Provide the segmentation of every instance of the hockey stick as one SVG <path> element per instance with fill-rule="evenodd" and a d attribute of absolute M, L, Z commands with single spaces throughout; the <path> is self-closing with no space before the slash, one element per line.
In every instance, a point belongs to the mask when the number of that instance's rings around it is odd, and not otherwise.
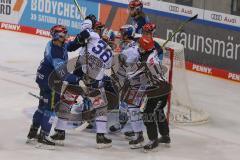
<path fill-rule="evenodd" d="M 164 48 L 167 43 L 172 40 L 172 39 L 177 33 L 181 31 L 186 24 L 194 20 L 198 17 L 198 14 L 196 14 L 196 15 L 188 19 L 181 24 L 177 29 L 178 30 L 175 30 L 173 34 L 166 40 L 162 46 Z"/>
<path fill-rule="evenodd" d="M 30 92 L 28 92 L 28 94 L 40 100 L 43 100 L 43 98 L 39 96 L 37 96 L 37 95 Z"/>
<path fill-rule="evenodd" d="M 81 19 L 85 19 L 84 14 L 83 16 L 82 11 L 78 2 L 76 1 L 78 0 L 74 0 L 74 2 L 79 12 L 81 17 L 83 18 Z"/>
<path fill-rule="evenodd" d="M 89 80 L 88 73 L 88 69 L 89 71 L 88 66 L 88 52 L 87 45 L 86 46 L 85 50 L 86 58 L 86 80 L 88 84 L 88 78 Z M 82 18 L 84 19 L 85 18 L 82 14 L 80 6 L 77 1 L 78 0 L 74 0 L 74 2 L 76 6 L 78 9 L 79 13 L 80 13 Z M 88 41 L 87 39 L 85 42 L 87 44 L 87 40 Z M 78 61 L 80 56 L 79 56 L 77 60 Z"/>

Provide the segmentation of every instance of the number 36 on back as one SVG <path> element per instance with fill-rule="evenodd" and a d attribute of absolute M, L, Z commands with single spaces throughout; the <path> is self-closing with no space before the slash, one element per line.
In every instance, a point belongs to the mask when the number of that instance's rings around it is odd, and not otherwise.
<path fill-rule="evenodd" d="M 99 39 L 98 44 L 97 46 L 92 48 L 92 52 L 98 55 L 101 55 L 99 56 L 103 61 L 105 63 L 112 57 L 112 53 L 110 49 L 107 48 L 107 43 L 102 40 L 100 40 Z"/>

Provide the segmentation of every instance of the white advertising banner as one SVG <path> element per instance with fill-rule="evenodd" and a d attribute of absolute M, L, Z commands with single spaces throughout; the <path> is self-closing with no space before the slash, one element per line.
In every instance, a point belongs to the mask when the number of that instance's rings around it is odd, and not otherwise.
<path fill-rule="evenodd" d="M 212 11 L 202 9 L 180 5 L 177 4 L 160 1 L 147 0 L 143 0 L 144 8 L 150 9 L 152 10 L 165 12 L 179 15 L 184 16 L 191 17 L 197 14 L 198 14 L 198 19 L 204 20 L 212 22 L 224 24 L 233 26 L 238 27 L 240 28 L 240 16 L 237 16 L 223 13 Z M 106 1 L 120 3 L 124 4 L 128 4 L 129 2 L 129 0 L 108 0 Z"/>
<path fill-rule="evenodd" d="M 213 22 L 225 24 L 234 26 L 239 27 L 240 27 L 240 16 L 236 16 L 222 13 L 218 12 L 211 11 L 205 10 L 204 15 L 204 20 L 212 21 Z"/>

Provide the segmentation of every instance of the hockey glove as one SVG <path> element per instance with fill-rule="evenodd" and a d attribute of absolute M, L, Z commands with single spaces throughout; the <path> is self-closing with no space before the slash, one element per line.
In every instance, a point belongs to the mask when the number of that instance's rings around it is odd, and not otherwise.
<path fill-rule="evenodd" d="M 82 78 L 80 78 L 73 74 L 67 74 L 64 79 L 64 82 L 65 80 L 68 84 L 77 85 L 81 79 Z"/>

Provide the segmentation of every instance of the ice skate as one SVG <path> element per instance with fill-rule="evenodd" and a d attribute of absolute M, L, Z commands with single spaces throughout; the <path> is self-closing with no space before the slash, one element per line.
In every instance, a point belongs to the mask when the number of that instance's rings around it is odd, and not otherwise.
<path fill-rule="evenodd" d="M 29 144 L 37 144 L 38 134 L 37 136 L 38 129 L 39 128 L 32 125 L 31 126 L 29 132 L 27 136 L 27 140 L 26 143 Z"/>
<path fill-rule="evenodd" d="M 109 148 L 112 146 L 112 140 L 105 137 L 103 133 L 97 133 L 96 139 L 97 145 L 97 147 L 98 149 Z"/>
<path fill-rule="evenodd" d="M 125 139 L 129 140 L 133 140 L 135 135 L 136 134 L 132 131 L 127 131 L 129 132 L 124 132 Z"/>
<path fill-rule="evenodd" d="M 169 136 L 167 135 L 165 136 L 163 136 L 158 139 L 158 143 L 165 146 L 166 147 L 170 147 L 171 140 Z"/>
<path fill-rule="evenodd" d="M 131 149 L 136 149 L 144 147 L 143 146 L 144 139 L 143 134 L 142 132 L 138 132 L 140 133 L 136 133 L 136 139 L 129 141 L 129 144 Z"/>
<path fill-rule="evenodd" d="M 65 131 L 64 130 L 54 129 L 55 130 L 55 134 L 54 134 L 51 136 L 50 136 L 53 141 L 56 145 L 63 146 L 64 146 L 65 135 Z"/>
<path fill-rule="evenodd" d="M 116 124 L 111 126 L 110 127 L 109 129 L 111 133 L 116 133 L 121 131 L 121 125 L 120 124 Z"/>
<path fill-rule="evenodd" d="M 55 143 L 51 141 L 47 138 L 46 134 L 42 132 L 40 132 L 40 134 L 38 138 L 38 145 L 37 143 L 36 148 L 48 150 L 54 150 L 55 148 Z"/>
<path fill-rule="evenodd" d="M 144 150 L 142 150 L 146 153 L 150 151 L 156 152 L 158 147 L 158 140 L 153 140 L 155 141 L 148 141 L 150 142 L 143 147 Z"/>

